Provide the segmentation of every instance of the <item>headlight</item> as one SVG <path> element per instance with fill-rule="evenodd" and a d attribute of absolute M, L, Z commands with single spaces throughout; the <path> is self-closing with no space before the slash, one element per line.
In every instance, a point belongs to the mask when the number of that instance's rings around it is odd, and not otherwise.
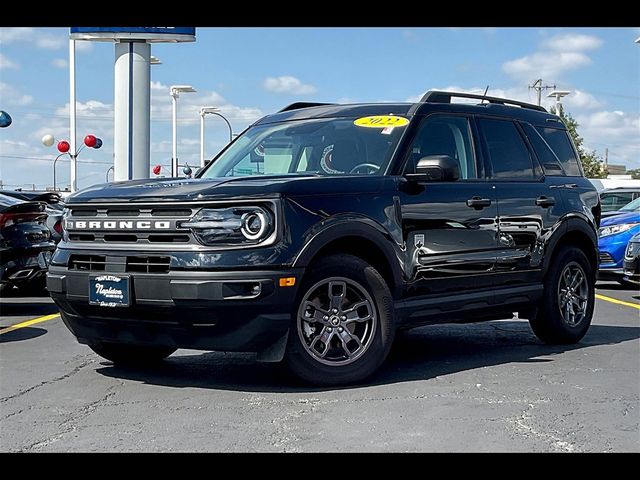
<path fill-rule="evenodd" d="M 630 223 L 614 225 L 599 228 L 599 237 L 603 237 L 624 232 L 640 224 L 640 221 L 635 223 Z"/>
<path fill-rule="evenodd" d="M 275 220 L 273 212 L 265 207 L 253 206 L 237 206 L 239 207 L 216 208 L 203 208 L 189 221 L 181 224 L 181 228 L 189 228 L 200 242 L 206 245 L 255 245 L 263 243 L 275 234 Z"/>

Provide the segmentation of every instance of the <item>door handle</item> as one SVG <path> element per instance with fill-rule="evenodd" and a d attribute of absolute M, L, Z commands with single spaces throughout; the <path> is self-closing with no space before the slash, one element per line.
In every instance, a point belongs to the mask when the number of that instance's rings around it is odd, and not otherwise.
<path fill-rule="evenodd" d="M 466 201 L 467 206 L 475 209 L 478 210 L 482 209 L 491 205 L 491 200 L 489 199 L 483 198 L 476 196 L 475 196 Z"/>
<path fill-rule="evenodd" d="M 535 202 L 537 206 L 539 206 L 543 208 L 547 208 L 551 206 L 555 205 L 555 199 L 551 197 L 541 196 L 537 198 Z"/>

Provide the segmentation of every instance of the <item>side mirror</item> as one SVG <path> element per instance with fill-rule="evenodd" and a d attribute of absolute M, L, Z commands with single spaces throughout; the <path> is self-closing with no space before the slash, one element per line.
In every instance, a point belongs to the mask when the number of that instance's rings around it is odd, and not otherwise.
<path fill-rule="evenodd" d="M 201 167 L 197 168 L 197 169 L 194 175 L 194 178 L 198 178 L 198 177 L 209 165 L 214 160 L 210 159 L 207 159 L 209 160 L 205 160 L 205 165 Z"/>
<path fill-rule="evenodd" d="M 423 157 L 419 160 L 416 166 L 416 173 L 405 174 L 407 179 L 416 182 L 451 181 L 455 181 L 459 179 L 460 175 L 459 165 L 457 161 L 448 155 L 431 155 Z"/>

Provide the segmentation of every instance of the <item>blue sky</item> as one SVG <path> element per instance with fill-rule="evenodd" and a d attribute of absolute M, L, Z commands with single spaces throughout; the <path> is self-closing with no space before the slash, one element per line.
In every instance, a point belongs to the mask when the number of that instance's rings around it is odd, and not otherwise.
<path fill-rule="evenodd" d="M 602 155 L 608 147 L 610 163 L 626 164 L 628 168 L 640 168 L 640 45 L 633 42 L 640 34 L 637 28 L 198 28 L 196 43 L 152 45 L 152 54 L 160 58 L 163 65 L 152 66 L 151 164 L 171 164 L 171 118 L 169 86 L 173 84 L 192 84 L 199 92 L 182 95 L 179 101 L 179 159 L 195 166 L 199 161 L 199 106 L 218 105 L 237 133 L 260 117 L 298 100 L 337 102 L 399 101 L 415 100 L 428 89 L 456 89 L 481 92 L 488 84 L 490 94 L 535 102 L 535 93 L 526 87 L 538 78 L 574 93 L 565 98 L 564 107 L 578 120 L 585 145 Z M 56 148 L 47 149 L 39 141 L 44 133 L 52 133 L 58 138 L 68 138 L 68 28 L 0 28 L 0 108 L 12 114 L 13 125 L 0 131 L 0 179 L 12 188 L 35 183 L 39 189 L 52 184 L 52 163 Z M 78 175 L 80 188 L 103 181 L 113 156 L 113 73 L 114 47 L 111 43 L 77 42 L 78 137 L 92 133 L 104 139 L 102 150 L 87 150 L 80 154 Z M 228 133 L 221 119 L 207 117 L 206 157 L 212 157 L 224 144 Z M 64 186 L 69 179 L 68 162 L 58 162 L 58 177 Z M 551 105 L 551 100 L 544 98 L 543 105 Z"/>

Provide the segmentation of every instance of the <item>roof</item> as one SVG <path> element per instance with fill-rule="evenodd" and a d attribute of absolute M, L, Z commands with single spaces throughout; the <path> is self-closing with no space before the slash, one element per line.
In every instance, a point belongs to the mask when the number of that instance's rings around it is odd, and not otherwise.
<path fill-rule="evenodd" d="M 420 102 L 414 103 L 371 103 L 349 104 L 296 103 L 289 105 L 278 112 L 261 118 L 256 124 L 267 124 L 295 120 L 322 118 L 351 117 L 358 117 L 374 115 L 399 115 L 410 117 L 417 115 L 424 115 L 435 111 L 455 113 L 482 114 L 526 121 L 535 125 L 556 128 L 565 128 L 558 116 L 550 114 L 542 107 L 513 100 L 463 93 L 430 91 L 423 96 Z M 457 97 L 479 100 L 477 104 L 471 103 L 451 103 L 451 99 Z"/>

